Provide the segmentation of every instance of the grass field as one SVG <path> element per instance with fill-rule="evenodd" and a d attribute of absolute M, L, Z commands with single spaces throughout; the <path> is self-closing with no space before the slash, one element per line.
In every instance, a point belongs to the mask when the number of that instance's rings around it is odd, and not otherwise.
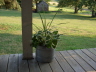
<path fill-rule="evenodd" d="M 96 18 L 91 18 L 90 16 L 90 12 L 82 11 L 84 12 L 79 12 L 79 14 L 73 14 L 72 11 L 73 11 L 72 9 L 64 8 L 62 13 L 58 13 L 56 17 L 53 22 L 53 29 L 56 30 L 56 29 L 60 31 L 58 32 L 63 35 L 60 36 L 60 39 L 57 46 L 56 50 L 67 50 L 74 49 L 91 48 L 95 48 L 96 46 Z M 21 24 L 21 12 L 18 11 L 6 10 L 1 9 L 0 12 L 0 54 L 4 54 L 17 53 L 22 53 L 22 41 Z M 41 23 L 39 15 L 37 13 L 33 13 L 33 23 L 37 25 L 37 26 L 41 26 Z M 46 15 L 47 22 L 49 22 L 51 20 L 55 13 L 48 13 L 44 14 Z M 54 10 L 52 9 L 56 10 L 58 9 L 55 9 L 51 7 L 51 8 L 49 9 Z M 34 27 L 32 28 L 35 30 L 37 30 Z M 33 32 L 34 34 L 34 31 Z"/>

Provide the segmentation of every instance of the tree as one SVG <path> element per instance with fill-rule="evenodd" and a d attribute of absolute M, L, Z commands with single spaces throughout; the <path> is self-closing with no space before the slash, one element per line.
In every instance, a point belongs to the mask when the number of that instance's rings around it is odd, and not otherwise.
<path fill-rule="evenodd" d="M 17 1 L 21 7 L 21 0 L 17 0 Z"/>
<path fill-rule="evenodd" d="M 83 4 L 82 1 L 83 0 L 59 0 L 58 8 L 59 7 L 65 7 L 72 6 L 70 7 L 74 6 L 74 13 L 78 13 L 78 10 L 82 9 Z"/>
<path fill-rule="evenodd" d="M 11 9 L 20 10 L 21 8 L 18 3 L 17 0 L 0 0 L 0 5 L 5 5 L 3 6 L 7 9 Z"/>
<path fill-rule="evenodd" d="M 87 9 L 90 9 L 92 12 L 92 17 L 96 17 L 96 0 L 87 0 L 83 1 L 85 6 L 89 8 Z"/>
<path fill-rule="evenodd" d="M 2 0 L 0 0 L 0 7 L 1 9 L 4 4 L 4 1 Z"/>

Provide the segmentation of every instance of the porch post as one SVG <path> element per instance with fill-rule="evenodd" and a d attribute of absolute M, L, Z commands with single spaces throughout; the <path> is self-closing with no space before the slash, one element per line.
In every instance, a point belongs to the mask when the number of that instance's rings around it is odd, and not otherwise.
<path fill-rule="evenodd" d="M 23 59 L 32 59 L 33 57 L 33 53 L 32 55 L 33 50 L 31 46 L 30 45 L 30 41 L 32 37 L 32 0 L 22 0 L 21 6 L 22 8 L 22 37 L 23 51 Z"/>

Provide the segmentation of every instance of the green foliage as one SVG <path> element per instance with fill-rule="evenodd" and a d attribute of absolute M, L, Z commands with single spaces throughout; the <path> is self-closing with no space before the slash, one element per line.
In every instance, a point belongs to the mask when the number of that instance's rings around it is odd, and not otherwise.
<path fill-rule="evenodd" d="M 47 31 L 42 30 L 40 31 L 39 31 L 35 34 L 33 35 L 32 40 L 32 46 L 36 48 L 38 46 L 46 46 L 48 48 L 56 48 L 57 42 L 59 38 L 59 36 L 58 31 L 53 31 L 53 32 L 46 30 Z"/>
<path fill-rule="evenodd" d="M 17 1 L 21 7 L 21 0 L 17 0 Z"/>
<path fill-rule="evenodd" d="M 4 8 L 9 9 L 17 10 L 21 10 L 21 8 L 17 1 L 18 0 L 3 0 L 3 2 Z"/>
<path fill-rule="evenodd" d="M 91 10 L 92 10 L 96 11 L 96 0 L 84 0 L 83 2 L 85 6 L 89 8 Z"/>
<path fill-rule="evenodd" d="M 33 0 L 33 2 L 35 2 L 37 3 L 43 0 Z M 44 0 L 46 2 L 52 1 L 50 0 Z"/>
<path fill-rule="evenodd" d="M 56 5 L 56 3 L 53 3 L 53 5 Z"/>
<path fill-rule="evenodd" d="M 59 36 L 58 31 L 52 31 L 51 26 L 52 23 L 57 13 L 56 11 L 56 13 L 53 17 L 51 21 L 52 22 L 47 23 L 46 21 L 45 14 L 44 16 L 44 20 L 42 17 L 40 13 L 39 14 L 40 18 L 42 22 L 42 28 L 38 27 L 35 25 L 34 25 L 38 30 L 38 32 L 35 32 L 37 33 L 33 35 L 32 38 L 32 46 L 36 48 L 38 46 L 46 46 L 48 48 L 56 48 L 57 42 L 59 38 Z"/>
<path fill-rule="evenodd" d="M 1 9 L 4 4 L 4 1 L 2 0 L 0 0 L 0 7 Z"/>
<path fill-rule="evenodd" d="M 90 9 L 92 12 L 92 17 L 96 17 L 96 0 L 84 0 L 82 1 L 85 6 L 89 8 L 87 9 Z"/>
<path fill-rule="evenodd" d="M 59 0 L 59 2 L 58 6 L 60 7 L 73 6 L 78 6 L 80 4 L 81 0 Z"/>
<path fill-rule="evenodd" d="M 5 3 L 4 2 L 3 0 L 0 0 L 0 5 Z"/>
<path fill-rule="evenodd" d="M 59 7 L 69 7 L 67 6 L 73 7 L 74 6 L 75 8 L 74 11 L 75 9 L 74 13 L 78 13 L 78 10 L 81 10 L 83 5 L 82 0 L 59 0 L 58 8 Z"/>
<path fill-rule="evenodd" d="M 82 9 L 82 7 L 83 5 L 87 7 L 91 10 L 95 10 L 96 12 L 96 0 L 59 0 L 59 2 L 58 6 L 61 7 L 76 6 L 80 9 Z"/>

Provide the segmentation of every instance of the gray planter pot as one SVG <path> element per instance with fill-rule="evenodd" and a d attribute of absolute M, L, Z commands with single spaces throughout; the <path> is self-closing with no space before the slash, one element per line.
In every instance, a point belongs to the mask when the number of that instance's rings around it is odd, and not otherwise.
<path fill-rule="evenodd" d="M 54 57 L 54 49 L 52 48 L 47 48 L 42 46 L 38 46 L 36 49 L 36 60 L 39 62 L 47 63 L 51 62 Z"/>

